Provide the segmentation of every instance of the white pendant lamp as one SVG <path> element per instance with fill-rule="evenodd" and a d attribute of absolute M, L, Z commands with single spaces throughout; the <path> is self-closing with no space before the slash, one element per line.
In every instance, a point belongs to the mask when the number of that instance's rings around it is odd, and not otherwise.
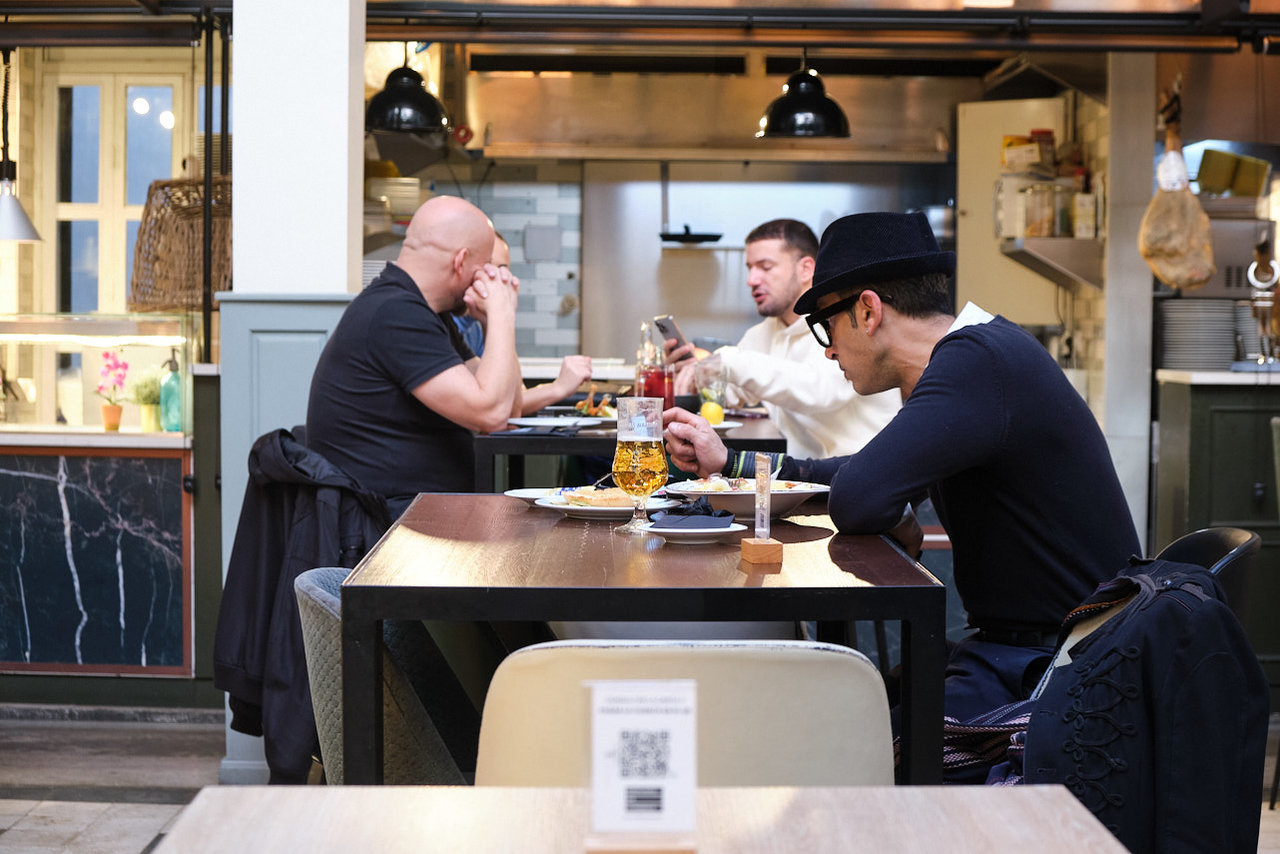
<path fill-rule="evenodd" d="M 8 119 L 9 69 L 10 48 L 3 48 L 3 93 L 0 97 L 0 240 L 10 241 L 35 242 L 41 239 L 16 196 L 17 164 L 9 159 Z"/>

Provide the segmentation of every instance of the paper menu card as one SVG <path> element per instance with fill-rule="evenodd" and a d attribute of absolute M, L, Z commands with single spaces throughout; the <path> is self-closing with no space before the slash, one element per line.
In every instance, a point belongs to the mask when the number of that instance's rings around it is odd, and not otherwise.
<path fill-rule="evenodd" d="M 696 815 L 696 681 L 683 680 L 600 680 L 590 682 L 592 710 L 592 830 L 595 834 L 624 833 L 668 833 L 687 836 L 694 831 Z"/>

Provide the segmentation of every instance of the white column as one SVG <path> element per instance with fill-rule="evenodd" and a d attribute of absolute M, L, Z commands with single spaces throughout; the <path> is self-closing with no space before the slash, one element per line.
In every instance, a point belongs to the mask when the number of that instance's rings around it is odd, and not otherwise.
<path fill-rule="evenodd" d="M 1109 160 L 1107 177 L 1106 220 L 1108 224 L 1105 268 L 1105 398 L 1104 431 L 1141 540 L 1146 540 L 1150 467 L 1151 393 L 1152 274 L 1136 249 L 1140 221 L 1152 196 L 1152 185 L 1156 103 L 1155 55 L 1151 54 L 1110 54 L 1108 61 Z"/>
<path fill-rule="evenodd" d="M 364 0 L 272 0 L 246 3 L 236 10 L 234 25 L 234 155 L 233 290 L 242 293 L 325 293 L 360 290 L 363 139 L 363 86 Z"/>
<path fill-rule="evenodd" d="M 361 257 L 364 0 L 257 0 L 237 7 L 234 25 L 233 295 L 224 301 L 220 319 L 223 471 L 243 471 L 251 443 L 258 433 L 276 427 L 289 428 L 305 419 L 305 396 L 315 358 L 349 293 L 359 290 Z M 221 783 L 261 783 L 268 779 L 261 739 L 234 732 L 227 725 L 225 755 L 219 774 Z M 224 574 L 246 481 L 243 476 L 225 479 L 222 490 Z M 264 337 L 254 326 L 268 317 L 273 325 Z M 283 388 L 292 393 L 274 396 L 262 392 Z M 318 322 L 313 301 L 325 304 Z M 229 354 L 228 341 L 240 349 Z"/>

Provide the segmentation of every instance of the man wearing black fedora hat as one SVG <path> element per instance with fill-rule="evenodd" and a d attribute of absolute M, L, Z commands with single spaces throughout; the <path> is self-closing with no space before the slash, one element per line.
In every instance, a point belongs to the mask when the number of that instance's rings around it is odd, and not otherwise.
<path fill-rule="evenodd" d="M 899 388 L 904 402 L 897 416 L 857 454 L 826 459 L 777 458 L 778 477 L 830 484 L 829 513 L 842 533 L 886 533 L 910 515 L 910 505 L 930 496 L 952 543 L 955 584 L 975 632 L 955 647 L 948 665 L 946 715 L 964 720 L 1027 696 L 1047 664 L 1065 614 L 1142 549 L 1106 443 L 1092 412 L 1042 345 L 1017 325 L 970 304 L 953 316 L 946 284 L 954 268 L 954 254 L 940 250 L 923 214 L 863 213 L 836 219 L 822 236 L 812 288 L 795 303 L 816 338 L 861 395 Z M 730 455 L 707 424 L 691 414 L 668 410 L 667 448 L 676 467 L 702 476 L 750 474 L 740 455 Z"/>

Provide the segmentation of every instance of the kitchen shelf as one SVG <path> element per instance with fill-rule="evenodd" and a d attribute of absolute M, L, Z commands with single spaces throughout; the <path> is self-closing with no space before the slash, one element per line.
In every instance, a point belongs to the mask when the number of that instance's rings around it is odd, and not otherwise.
<path fill-rule="evenodd" d="M 663 241 L 660 248 L 664 251 L 695 251 L 699 250 L 708 251 L 744 251 L 745 245 L 735 245 L 710 242 L 688 243 L 679 243 L 667 241 Z"/>
<path fill-rule="evenodd" d="M 1101 290 L 1103 285 L 1103 241 L 1099 239 L 1029 237 L 1025 238 L 1005 238 L 1000 245 L 1003 254 L 1061 286 L 1072 289 L 1084 285 Z"/>

